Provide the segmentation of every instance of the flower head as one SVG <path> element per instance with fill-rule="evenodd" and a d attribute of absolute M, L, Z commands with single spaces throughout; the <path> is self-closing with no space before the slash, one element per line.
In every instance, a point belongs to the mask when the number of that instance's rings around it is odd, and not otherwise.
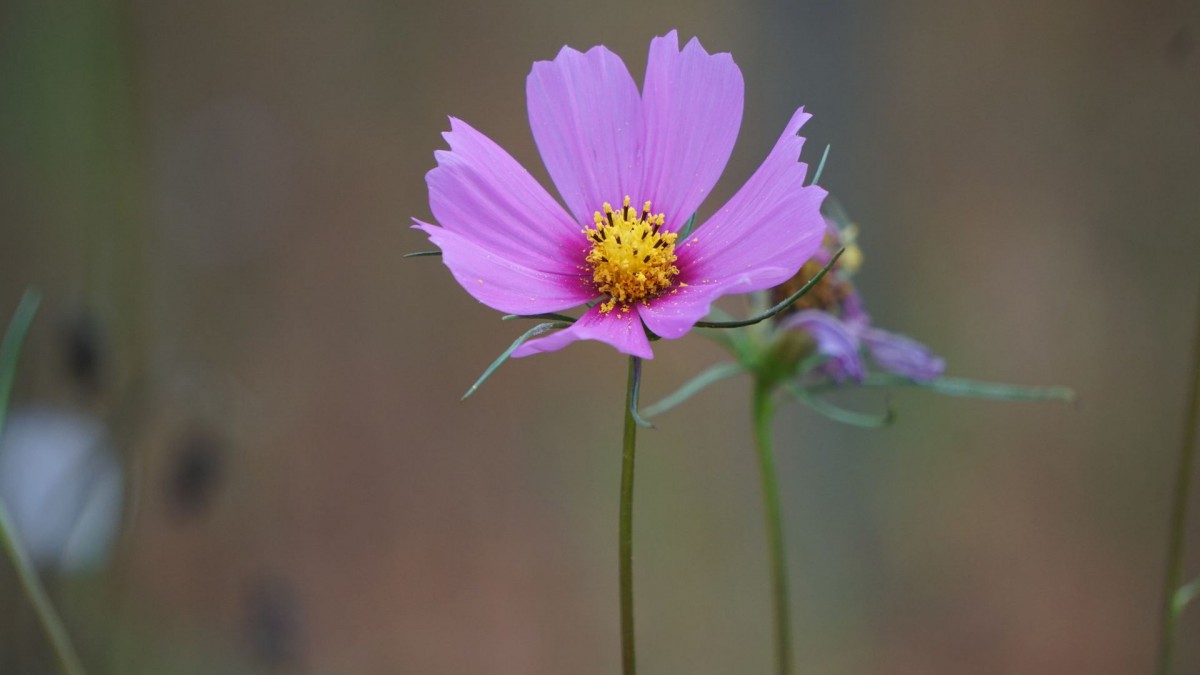
<path fill-rule="evenodd" d="M 810 349 L 827 358 L 818 368 L 819 373 L 839 382 L 849 379 L 860 382 L 867 377 L 866 353 L 882 370 L 917 381 L 933 380 L 942 374 L 946 363 L 925 346 L 904 336 L 874 328 L 850 279 L 861 261 L 861 253 L 855 241 L 856 229 L 852 224 L 842 228 L 830 219 L 824 245 L 818 255 L 794 277 L 772 291 L 775 296 L 786 297 L 829 262 L 835 250 L 845 247 L 846 251 L 816 286 L 796 303 L 790 313 L 779 318 L 779 326 L 782 331 L 778 339 L 785 341 L 793 338 L 787 331 L 799 331 L 811 341 Z"/>
<path fill-rule="evenodd" d="M 479 301 L 500 311 L 525 315 L 555 312 L 589 303 L 587 311 L 567 329 L 523 344 L 512 356 L 557 350 L 578 339 L 596 339 L 636 357 L 653 358 L 647 331 L 664 338 L 681 338 L 721 295 L 762 290 L 785 282 L 819 249 L 825 226 L 819 210 L 826 191 L 804 184 L 808 166 L 798 161 L 803 141 L 797 133 L 810 116 L 797 109 L 767 159 L 736 194 L 689 237 L 682 231 L 724 170 L 740 126 L 743 102 L 743 77 L 729 54 L 708 54 L 694 38 L 681 51 L 675 31 L 651 41 L 645 82 L 640 92 L 621 59 L 601 45 L 584 53 L 565 47 L 553 61 L 535 63 L 527 80 L 527 99 L 534 140 L 567 209 L 559 205 L 506 151 L 467 124 L 454 118 L 445 137 L 451 149 L 435 152 L 438 166 L 427 174 L 431 209 L 438 224 L 416 223 L 442 251 L 442 259 L 460 284 Z"/>

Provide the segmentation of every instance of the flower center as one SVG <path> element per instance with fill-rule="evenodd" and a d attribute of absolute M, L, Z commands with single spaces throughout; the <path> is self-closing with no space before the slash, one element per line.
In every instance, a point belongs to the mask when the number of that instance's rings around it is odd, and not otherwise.
<path fill-rule="evenodd" d="M 603 205 L 603 214 L 599 211 L 594 214 L 594 227 L 583 230 L 593 245 L 585 260 L 592 266 L 593 279 L 598 290 L 610 298 L 600 306 L 601 313 L 609 313 L 619 304 L 622 312 L 628 312 L 632 303 L 645 301 L 671 288 L 679 270 L 674 264 L 677 259 L 674 251 L 677 234 L 673 232 L 661 232 L 665 214 L 651 214 L 651 202 L 646 201 L 640 214 L 630 208 L 630 198 L 626 196 L 621 209 L 615 212 L 609 202 Z"/>

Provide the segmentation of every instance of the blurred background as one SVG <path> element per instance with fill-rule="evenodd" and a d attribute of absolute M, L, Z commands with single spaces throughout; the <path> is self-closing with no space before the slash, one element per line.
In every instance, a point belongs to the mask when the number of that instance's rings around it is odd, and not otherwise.
<path fill-rule="evenodd" d="M 789 406 L 777 425 L 800 665 L 811 673 L 1141 673 L 1153 663 L 1172 476 L 1180 440 L 1200 280 L 1200 6 L 1192 0 L 839 3 L 623 2 L 89 2 L 0 0 L 0 314 L 6 319 L 29 284 L 46 294 L 21 362 L 8 431 L 0 445 L 0 487 L 29 530 L 28 543 L 91 673 L 615 673 L 618 667 L 616 524 L 625 359 L 598 342 L 507 364 L 468 402 L 460 394 L 522 330 L 463 293 L 437 259 L 400 259 L 429 246 L 408 219 L 430 217 L 424 180 L 452 113 L 489 135 L 545 180 L 525 115 L 524 79 L 533 61 L 602 42 L 622 56 L 640 83 L 649 38 L 672 29 L 734 56 L 746 79 L 745 117 L 733 159 L 700 221 L 750 176 L 798 104 L 809 108 L 807 161 L 833 146 L 822 181 L 859 221 L 866 264 L 857 281 L 878 324 L 921 339 L 947 358 L 950 374 L 1021 383 L 1073 385 L 1078 405 L 976 402 L 903 392 L 890 399 L 900 417 L 886 430 L 849 429 Z M 645 673 L 761 673 L 772 667 L 768 583 L 746 379 L 734 379 L 662 418 L 640 438 L 635 557 L 639 651 Z M 0 674 L 54 673 L 53 660 L 7 560 L 0 560 Z M 643 400 L 651 403 L 724 354 L 696 336 L 660 345 L 646 369 Z M 1200 610 L 1183 622 L 1178 673 L 1200 673 Z M 1193 502 L 1188 575 L 1200 572 L 1200 508 Z M 884 403 L 869 395 L 852 400 L 868 410 Z"/>

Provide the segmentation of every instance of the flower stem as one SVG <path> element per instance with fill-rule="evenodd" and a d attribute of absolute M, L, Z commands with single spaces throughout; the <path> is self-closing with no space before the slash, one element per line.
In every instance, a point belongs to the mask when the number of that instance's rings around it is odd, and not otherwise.
<path fill-rule="evenodd" d="M 1182 607 L 1175 603 L 1176 593 L 1182 584 L 1186 521 L 1191 479 L 1194 470 L 1197 447 L 1197 426 L 1200 416 L 1200 328 L 1197 329 L 1193 357 L 1191 385 L 1188 399 L 1183 440 L 1180 450 L 1178 468 L 1175 476 L 1174 499 L 1171 517 L 1166 571 L 1162 602 L 1160 639 L 1156 672 L 1160 675 L 1171 673 L 1175 639 Z"/>
<path fill-rule="evenodd" d="M 80 659 L 75 651 L 64 625 L 55 610 L 27 554 L 19 540 L 11 519 L 4 505 L 0 502 L 0 544 L 12 562 L 18 577 L 19 584 L 27 596 L 45 632 L 62 671 L 66 675 L 83 675 L 84 671 Z"/>
<path fill-rule="evenodd" d="M 773 418 L 772 387 L 768 384 L 760 382 L 755 386 L 753 401 L 754 433 L 758 456 L 764 504 L 765 521 L 771 569 L 774 610 L 774 626 L 777 672 L 781 675 L 789 675 L 792 669 L 791 625 L 786 561 L 777 473 L 775 466 L 771 425 Z"/>
<path fill-rule="evenodd" d="M 19 537 L 13 522 L 2 500 L 0 500 L 0 545 L 12 562 L 21 588 L 27 596 L 45 632 L 63 672 L 67 675 L 83 675 L 84 671 L 63 623 L 54 608 Z M 41 295 L 32 289 L 25 292 L 0 344 L 0 434 L 3 430 L 20 348 L 41 300 Z"/>
<path fill-rule="evenodd" d="M 634 416 L 635 397 L 640 374 L 641 358 L 631 356 L 629 361 L 627 394 L 625 409 L 619 519 L 619 567 L 622 668 L 624 675 L 635 675 L 636 671 L 633 598 L 632 555 L 632 529 L 635 453 L 637 426 Z"/>

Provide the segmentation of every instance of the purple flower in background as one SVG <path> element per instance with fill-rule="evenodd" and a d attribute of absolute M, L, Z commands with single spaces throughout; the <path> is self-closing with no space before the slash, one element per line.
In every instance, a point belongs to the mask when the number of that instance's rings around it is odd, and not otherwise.
<path fill-rule="evenodd" d="M 728 160 L 740 126 L 743 104 L 743 77 L 729 54 L 708 54 L 695 38 L 680 51 L 676 32 L 651 40 L 645 81 L 641 93 L 620 58 L 601 45 L 584 53 L 565 47 L 553 61 L 535 63 L 526 83 L 530 124 L 539 152 L 567 208 L 563 207 L 498 145 L 459 119 L 451 118 L 451 130 L 444 135 L 451 149 L 435 152 L 438 166 L 427 174 L 431 209 L 439 226 L 416 221 L 442 251 L 443 261 L 460 284 L 479 301 L 502 312 L 528 315 L 560 311 L 597 300 L 578 321 L 557 333 L 522 344 L 513 357 L 557 350 L 578 339 L 597 339 L 633 356 L 653 358 L 645 328 L 664 338 L 679 338 L 706 314 L 717 296 L 767 289 L 787 281 L 819 248 L 826 228 L 819 209 L 826 192 L 817 186 L 804 186 L 808 166 L 798 161 L 804 139 L 797 132 L 810 116 L 801 108 L 794 113 L 768 157 L 741 189 L 702 226 L 684 240 L 680 232 L 717 181 Z"/>
<path fill-rule="evenodd" d="M 873 327 L 869 316 L 862 307 L 861 299 L 848 278 L 860 263 L 861 254 L 854 241 L 855 229 L 849 225 L 844 232 L 830 220 L 823 249 L 791 280 L 774 291 L 776 295 L 785 297 L 809 279 L 830 260 L 835 250 L 845 246 L 846 252 L 833 268 L 809 294 L 796 303 L 794 311 L 779 321 L 781 330 L 801 330 L 813 339 L 816 352 L 828 358 L 817 370 L 839 383 L 848 379 L 860 382 L 865 379 L 868 371 L 865 354 L 884 370 L 916 381 L 928 381 L 938 378 L 944 372 L 945 362 L 922 344 L 903 336 Z"/>

